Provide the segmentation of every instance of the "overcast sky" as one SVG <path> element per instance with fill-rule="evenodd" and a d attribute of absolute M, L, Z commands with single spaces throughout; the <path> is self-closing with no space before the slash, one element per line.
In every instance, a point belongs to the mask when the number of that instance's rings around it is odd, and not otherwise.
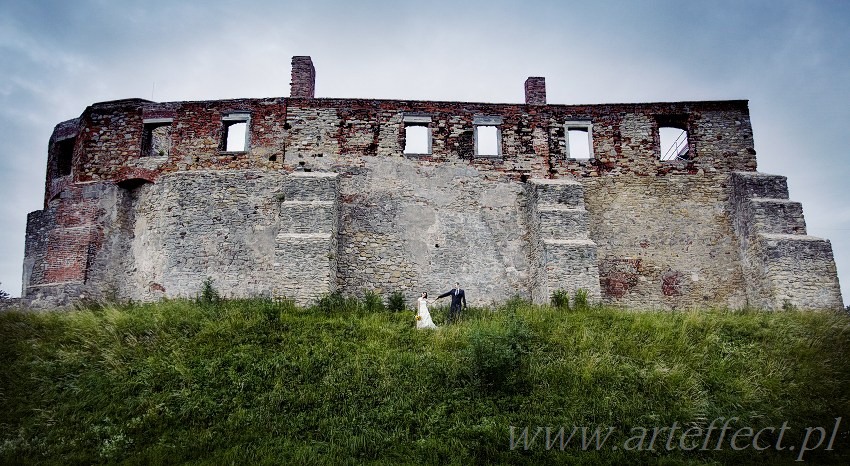
<path fill-rule="evenodd" d="M 158 1 L 0 1 L 0 260 L 0 288 L 20 296 L 26 213 L 42 208 L 47 143 L 55 123 L 79 116 L 93 102 L 136 97 L 162 101 L 288 96 L 291 55 L 311 55 L 317 71 L 316 96 L 522 103 L 524 79 L 529 76 L 546 76 L 548 103 L 563 104 L 749 99 L 760 172 L 787 176 L 792 200 L 802 202 L 810 234 L 831 239 L 846 302 L 850 302 L 850 146 L 850 1 L 617 1 L 340 1 L 198 2 Z"/>

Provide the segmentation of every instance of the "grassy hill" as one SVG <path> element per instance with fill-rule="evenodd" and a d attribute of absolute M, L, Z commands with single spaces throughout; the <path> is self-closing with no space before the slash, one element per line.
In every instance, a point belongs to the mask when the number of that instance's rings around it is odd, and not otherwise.
<path fill-rule="evenodd" d="M 751 311 L 637 312 L 598 307 L 570 310 L 513 301 L 497 309 L 468 309 L 462 322 L 432 331 L 415 331 L 412 311 L 390 312 L 373 296 L 363 300 L 329 297 L 306 309 L 285 301 L 166 301 L 154 304 L 93 306 L 68 312 L 0 313 L 0 463 L 122 463 L 416 464 L 628 464 L 779 463 L 846 464 L 850 455 L 850 380 L 850 318 L 842 314 L 789 311 L 777 313 Z M 445 309 L 433 312 L 438 325 L 445 321 Z"/>

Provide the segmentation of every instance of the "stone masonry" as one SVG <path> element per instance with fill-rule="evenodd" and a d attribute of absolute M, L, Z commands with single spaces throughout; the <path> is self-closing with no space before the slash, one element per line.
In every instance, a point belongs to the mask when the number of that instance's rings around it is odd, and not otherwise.
<path fill-rule="evenodd" d="M 530 77 L 525 83 L 526 103 L 514 104 L 315 98 L 315 69 L 309 56 L 293 57 L 290 97 L 163 103 L 131 99 L 92 104 L 77 118 L 58 124 L 49 142 L 44 208 L 28 215 L 22 301 L 32 307 L 64 306 L 80 298 L 149 300 L 195 296 L 208 276 L 225 297 L 289 297 L 305 305 L 325 293 L 403 292 L 411 303 L 421 291 L 442 292 L 459 280 L 472 305 L 496 303 L 518 296 L 545 303 L 554 291 L 585 289 L 593 300 L 638 308 L 675 309 L 717 307 L 840 309 L 841 298 L 830 241 L 807 236 L 801 204 L 789 200 L 784 178 L 757 172 L 747 101 L 721 101 L 568 106 L 547 103 L 544 77 Z M 669 161 L 660 128 L 678 129 L 682 143 Z"/>
<path fill-rule="evenodd" d="M 591 299 L 598 300 L 601 295 L 596 243 L 589 239 L 587 212 L 584 207 L 583 187 L 579 182 L 569 179 L 555 179 L 539 180 L 535 179 L 528 182 L 529 214 L 528 227 L 530 235 L 530 254 L 533 266 L 531 270 L 531 296 L 534 301 L 546 302 L 555 290 L 563 290 L 572 294 L 579 289 L 586 290 Z"/>
<path fill-rule="evenodd" d="M 772 308 L 807 305 L 816 308 L 828 308 L 841 301 L 841 295 L 829 241 L 807 235 L 801 204 L 788 200 L 788 191 L 785 177 L 752 172 L 737 172 L 732 174 L 736 232 L 741 242 L 743 268 L 749 279 L 746 290 L 748 302 L 757 307 Z"/>

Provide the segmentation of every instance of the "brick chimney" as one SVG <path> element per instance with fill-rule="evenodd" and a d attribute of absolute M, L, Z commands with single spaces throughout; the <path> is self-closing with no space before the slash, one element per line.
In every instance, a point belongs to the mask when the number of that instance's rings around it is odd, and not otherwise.
<path fill-rule="evenodd" d="M 546 96 L 545 77 L 528 77 L 525 83 L 525 103 L 529 105 L 546 105 Z"/>
<path fill-rule="evenodd" d="M 315 70 L 310 56 L 293 56 L 292 61 L 290 98 L 314 98 L 315 86 Z"/>

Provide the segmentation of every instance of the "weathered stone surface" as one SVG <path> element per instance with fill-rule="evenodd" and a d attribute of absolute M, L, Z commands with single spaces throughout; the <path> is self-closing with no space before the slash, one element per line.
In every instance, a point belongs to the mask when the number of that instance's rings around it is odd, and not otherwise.
<path fill-rule="evenodd" d="M 586 289 L 592 298 L 633 307 L 684 308 L 708 306 L 838 308 L 841 298 L 829 241 L 808 237 L 801 205 L 788 199 L 786 178 L 757 173 L 747 101 L 688 102 L 565 106 L 546 104 L 543 78 L 528 79 L 526 104 L 500 104 L 315 98 L 315 70 L 309 57 L 293 57 L 291 97 L 162 103 L 131 99 L 92 104 L 78 118 L 57 124 L 49 143 L 44 208 L 28 216 L 23 301 L 34 306 L 63 305 L 81 297 L 147 300 L 196 294 L 208 276 L 225 296 L 288 296 L 303 304 L 326 292 L 401 291 L 413 298 L 421 291 L 440 292 L 460 280 L 472 305 L 499 302 L 517 294 L 544 303 L 554 290 Z M 687 129 L 687 158 L 662 162 L 659 126 Z M 590 159 L 569 158 L 567 131 L 578 123 L 589 130 Z M 475 155 L 476 124 L 497 125 L 498 156 Z M 405 154 L 408 124 L 427 126 L 430 153 Z M 245 150 L 227 151 L 227 130 L 235 121 L 247 123 Z"/>
<path fill-rule="evenodd" d="M 363 168 L 341 173 L 341 226 L 338 276 L 341 289 L 354 295 L 370 289 L 388 292 L 399 290 L 414 296 L 423 290 L 432 293 L 450 288 L 456 280 L 471 292 L 469 298 L 474 303 L 502 301 L 516 294 L 528 296 L 528 263 L 524 247 L 523 188 L 521 184 L 509 182 L 502 177 L 489 177 L 477 169 L 461 163 L 423 164 L 403 158 L 377 158 L 363 159 Z"/>
<path fill-rule="evenodd" d="M 135 299 L 150 299 L 159 295 L 174 296 L 195 296 L 205 278 L 211 277 L 224 296 L 287 296 L 304 303 L 317 296 L 335 290 L 335 261 L 337 230 L 337 199 L 336 176 L 332 174 L 308 174 L 288 175 L 284 173 L 235 170 L 210 172 L 180 173 L 163 177 L 155 184 L 140 187 L 132 207 L 135 217 L 129 239 L 130 261 L 124 264 L 128 278 L 115 284 L 120 290 L 125 282 L 131 283 L 120 295 Z"/>
<path fill-rule="evenodd" d="M 596 243 L 588 238 L 588 216 L 584 206 L 583 186 L 579 182 L 567 179 L 553 180 L 540 180 L 532 179 L 527 183 L 528 199 L 528 217 L 530 245 L 530 253 L 534 266 L 531 276 L 531 288 L 532 298 L 535 302 L 546 303 L 554 291 L 563 290 L 571 294 L 580 289 L 587 291 L 590 298 L 595 300 L 601 297 Z"/>
<path fill-rule="evenodd" d="M 788 306 L 806 309 L 841 309 L 843 305 L 830 241 L 807 235 L 801 204 L 788 200 L 788 191 L 785 177 L 751 172 L 737 172 L 732 174 L 733 193 L 732 205 L 735 216 L 735 230 L 740 239 L 742 267 L 749 278 L 746 289 L 748 303 L 753 306 L 770 309 L 780 309 Z"/>
<path fill-rule="evenodd" d="M 612 303 L 649 308 L 685 308 L 711 306 L 739 308 L 746 304 L 745 285 L 747 279 L 742 272 L 739 243 L 734 233 L 729 205 L 729 173 L 687 176 L 643 177 L 628 175 L 584 179 L 585 201 L 589 215 L 590 236 L 598 245 L 599 270 L 603 293 Z M 678 292 L 669 294 L 670 276 L 679 276 Z"/>

